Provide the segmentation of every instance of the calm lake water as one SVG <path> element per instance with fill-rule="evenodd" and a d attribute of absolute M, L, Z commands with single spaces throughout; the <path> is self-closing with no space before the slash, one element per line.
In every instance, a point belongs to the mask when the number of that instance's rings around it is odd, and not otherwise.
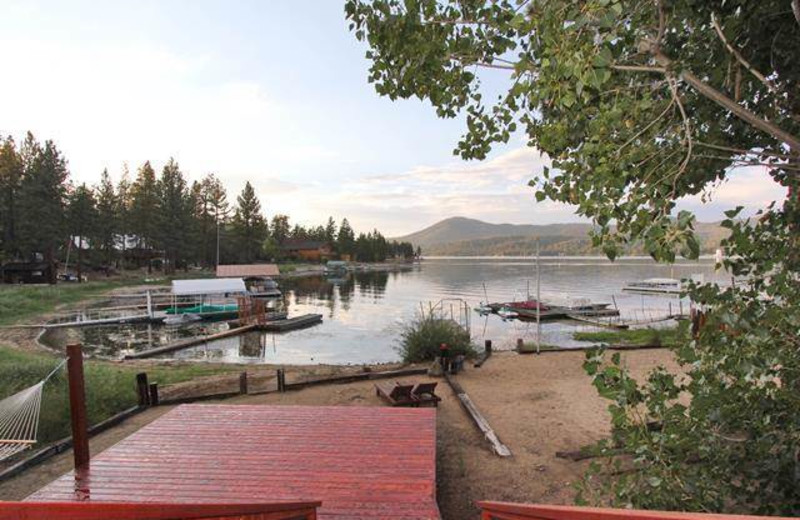
<path fill-rule="evenodd" d="M 469 306 L 470 328 L 476 344 L 491 338 L 496 349 L 513 349 L 518 338 L 535 342 L 537 324 L 513 320 L 505 321 L 495 315 L 484 317 L 471 310 L 483 301 L 507 301 L 524 298 L 528 290 L 536 295 L 536 260 L 528 258 L 429 258 L 410 270 L 395 272 L 357 272 L 338 279 L 314 276 L 281 281 L 289 316 L 311 313 L 323 314 L 323 323 L 310 328 L 281 334 L 253 333 L 216 341 L 164 356 L 183 359 L 272 364 L 344 364 L 392 362 L 399 359 L 396 349 L 403 325 L 420 311 L 445 300 L 441 307 L 449 315 L 452 304 L 454 318 L 459 319 L 457 298 L 465 300 Z M 593 302 L 615 303 L 624 318 L 642 320 L 678 311 L 681 303 L 677 297 L 632 294 L 620 291 L 626 283 L 652 277 L 687 278 L 701 273 L 708 280 L 726 281 L 724 273 L 715 273 L 712 259 L 677 263 L 672 266 L 659 265 L 647 258 L 626 258 L 612 263 L 602 258 L 561 257 L 541 259 L 541 297 L 544 302 L 567 304 L 572 298 L 588 298 Z M 127 352 L 151 348 L 183 337 L 220 331 L 224 324 L 202 324 L 181 329 L 149 325 L 81 329 L 84 344 L 97 354 L 115 357 Z M 571 339 L 576 330 L 596 330 L 590 326 L 569 321 L 542 322 L 541 343 L 568 346 L 586 345 Z M 683 301 L 684 313 L 689 308 Z"/>

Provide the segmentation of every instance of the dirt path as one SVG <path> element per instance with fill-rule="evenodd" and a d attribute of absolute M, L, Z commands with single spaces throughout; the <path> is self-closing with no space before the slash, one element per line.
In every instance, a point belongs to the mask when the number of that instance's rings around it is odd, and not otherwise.
<path fill-rule="evenodd" d="M 555 458 L 555 451 L 577 449 L 606 435 L 609 429 L 607 403 L 600 399 L 581 367 L 585 354 L 581 352 L 521 356 L 514 353 L 497 353 L 480 369 L 469 368 L 456 377 L 514 455 L 510 458 L 498 458 L 488 449 L 486 441 L 467 417 L 447 383 L 440 379 L 438 393 L 444 399 L 438 410 L 437 429 L 437 469 L 438 499 L 444 519 L 476 518 L 477 512 L 473 502 L 483 499 L 564 504 L 572 503 L 575 493 L 573 485 L 582 475 L 588 462 L 577 463 Z M 372 381 L 342 385 L 319 386 L 286 393 L 238 397 L 226 400 L 225 404 L 384 405 L 375 395 Z M 18 499 L 26 496 L 69 469 L 72 453 L 66 453 L 8 482 L 0 483 L 0 499 Z M 167 409 L 158 408 L 144 413 L 93 439 L 92 450 L 96 453 L 151 421 Z M 636 376 L 642 376 L 650 368 L 660 364 L 675 368 L 670 353 L 664 350 L 625 352 L 623 357 Z M 427 377 L 407 378 L 420 383 Z"/>

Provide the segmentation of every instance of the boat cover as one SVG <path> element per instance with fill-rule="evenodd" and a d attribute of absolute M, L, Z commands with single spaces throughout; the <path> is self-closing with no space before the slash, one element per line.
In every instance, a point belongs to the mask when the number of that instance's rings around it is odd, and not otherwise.
<path fill-rule="evenodd" d="M 175 296 L 209 295 L 237 293 L 245 293 L 246 289 L 244 281 L 240 278 L 218 278 L 214 279 L 172 280 L 172 291 Z"/>

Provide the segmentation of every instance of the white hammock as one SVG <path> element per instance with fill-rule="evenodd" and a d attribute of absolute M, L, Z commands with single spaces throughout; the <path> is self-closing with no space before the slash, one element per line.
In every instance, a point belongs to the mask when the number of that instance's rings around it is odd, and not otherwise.
<path fill-rule="evenodd" d="M 67 360 L 64 360 L 57 366 L 40 382 L 0 401 L 0 461 L 12 456 L 33 446 L 37 439 L 42 390 L 45 384 Z"/>

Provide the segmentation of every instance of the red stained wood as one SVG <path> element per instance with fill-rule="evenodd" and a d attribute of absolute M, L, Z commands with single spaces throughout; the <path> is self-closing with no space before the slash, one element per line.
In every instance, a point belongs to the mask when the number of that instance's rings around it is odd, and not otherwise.
<path fill-rule="evenodd" d="M 316 519 L 315 512 L 320 503 L 300 503 L 296 502 L 275 504 L 162 504 L 100 503 L 99 502 L 0 502 L 0 520 L 110 520 L 210 520 L 225 519 L 248 520 L 281 520 Z"/>
<path fill-rule="evenodd" d="M 73 443 L 73 449 L 74 467 L 79 468 L 86 467 L 90 460 L 88 426 L 84 381 L 83 359 L 82 348 L 80 344 L 70 344 L 65 348 L 68 358 L 67 365 L 71 424 Z"/>
<path fill-rule="evenodd" d="M 671 512 L 618 509 L 530 504 L 519 504 L 500 502 L 482 501 L 477 504 L 482 511 L 481 519 L 486 520 L 775 520 L 780 517 L 769 517 Z"/>
<path fill-rule="evenodd" d="M 439 519 L 435 498 L 435 410 L 362 407 L 184 405 L 176 408 L 121 442 L 92 459 L 89 471 L 72 471 L 31 496 L 28 500 L 47 501 L 85 500 L 115 502 L 241 503 L 285 501 L 320 501 L 319 518 L 348 518 Z"/>

